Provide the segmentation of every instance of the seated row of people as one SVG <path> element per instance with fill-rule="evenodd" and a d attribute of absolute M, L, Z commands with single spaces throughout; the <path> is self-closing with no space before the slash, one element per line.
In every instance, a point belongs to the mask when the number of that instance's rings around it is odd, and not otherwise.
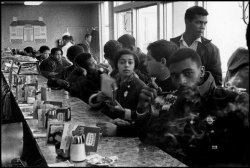
<path fill-rule="evenodd" d="M 126 47 L 117 41 L 111 40 L 105 44 L 104 48 L 105 56 L 113 70 L 110 74 L 116 79 L 117 88 L 116 93 L 115 100 L 108 98 L 100 91 L 101 83 L 100 77 L 102 73 L 97 68 L 96 62 L 92 55 L 83 51 L 80 46 L 71 46 L 67 52 L 67 57 L 74 64 L 65 68 L 68 65 L 62 65 L 63 58 L 60 59 L 56 56 L 61 56 L 62 52 L 59 54 L 52 49 L 51 56 L 42 62 L 54 62 L 54 66 L 44 66 L 45 70 L 44 76 L 48 78 L 48 85 L 61 87 L 69 91 L 72 95 L 80 98 L 95 108 L 98 106 L 105 109 L 103 112 L 112 118 L 114 122 L 96 123 L 101 129 L 103 136 L 139 136 L 143 142 L 156 145 L 190 165 L 213 164 L 217 161 L 233 161 L 246 164 L 249 153 L 245 150 L 245 146 L 249 145 L 249 137 L 247 133 L 249 130 L 249 102 L 248 95 L 237 90 L 231 90 L 227 88 L 218 87 L 212 74 L 203 65 L 199 54 L 194 50 L 187 48 L 178 49 L 178 46 L 172 42 L 164 40 L 159 40 L 148 45 L 147 60 L 143 64 L 146 68 L 148 79 L 153 76 L 155 80 L 147 80 L 138 74 L 143 71 L 136 72 L 140 63 L 137 50 Z M 233 153 L 239 153 L 243 151 L 241 154 L 234 158 Z M 50 74 L 50 71 L 58 72 Z M 237 125 L 231 126 L 232 122 Z M 53 61 L 47 61 L 51 58 Z M 208 159 L 212 159 L 211 163 Z M 49 67 L 53 68 L 46 70 Z"/>

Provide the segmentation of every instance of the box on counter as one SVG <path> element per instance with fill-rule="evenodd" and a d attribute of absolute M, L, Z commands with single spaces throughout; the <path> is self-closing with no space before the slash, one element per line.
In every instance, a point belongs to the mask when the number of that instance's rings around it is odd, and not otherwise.
<path fill-rule="evenodd" d="M 58 119 L 60 121 L 70 121 L 71 119 L 71 107 L 64 107 L 56 109 L 57 120 Z"/>
<path fill-rule="evenodd" d="M 68 150 L 73 136 L 79 136 L 84 135 L 85 141 L 84 140 L 86 153 L 92 152 L 96 152 L 97 151 L 98 141 L 100 137 L 100 129 L 99 127 L 95 127 L 87 126 L 83 123 L 76 123 L 68 122 L 64 124 L 64 125 L 61 144 L 59 149 Z"/>
<path fill-rule="evenodd" d="M 59 142 L 61 142 L 62 135 L 64 127 L 64 123 L 62 122 L 54 121 L 50 121 L 48 122 L 47 135 L 47 144 L 55 144 Z"/>
<path fill-rule="evenodd" d="M 25 119 L 33 119 L 33 105 L 27 104 L 19 104 L 19 107 L 23 114 Z"/>

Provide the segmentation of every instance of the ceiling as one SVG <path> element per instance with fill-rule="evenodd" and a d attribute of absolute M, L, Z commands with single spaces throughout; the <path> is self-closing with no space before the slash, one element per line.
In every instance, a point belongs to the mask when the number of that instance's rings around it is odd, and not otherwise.
<path fill-rule="evenodd" d="M 70 5 L 68 4 L 72 5 L 74 4 L 77 5 L 92 4 L 96 4 L 101 2 L 103 1 L 42 1 L 44 2 L 40 5 Z M 24 5 L 24 1 L 1 1 L 1 5 Z"/>

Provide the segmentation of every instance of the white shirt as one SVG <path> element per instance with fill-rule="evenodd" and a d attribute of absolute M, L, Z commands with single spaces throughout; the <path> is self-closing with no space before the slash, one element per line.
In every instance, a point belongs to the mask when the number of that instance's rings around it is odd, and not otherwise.
<path fill-rule="evenodd" d="M 63 54 L 62 57 L 64 57 L 67 61 L 71 63 L 71 61 L 69 61 L 66 55 L 67 55 L 67 51 L 69 47 L 73 46 L 74 45 L 70 42 L 66 43 L 66 45 L 62 47 Z"/>
<path fill-rule="evenodd" d="M 183 34 L 180 39 L 180 48 L 190 48 L 196 51 L 197 49 L 198 43 L 200 42 L 201 44 L 201 37 L 197 38 L 190 46 L 188 46 L 183 37 Z"/>

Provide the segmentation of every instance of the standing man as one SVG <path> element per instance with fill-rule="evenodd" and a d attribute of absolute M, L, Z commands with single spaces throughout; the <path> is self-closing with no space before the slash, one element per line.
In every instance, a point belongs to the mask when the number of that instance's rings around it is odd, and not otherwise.
<path fill-rule="evenodd" d="M 207 24 L 207 17 L 208 13 L 207 10 L 201 7 L 197 6 L 194 6 L 186 10 L 185 17 L 185 22 L 186 28 L 185 32 L 181 35 L 177 37 L 171 39 L 169 40 L 175 43 L 181 48 L 190 48 L 196 51 L 200 56 L 202 63 L 203 67 L 204 65 L 206 69 L 206 71 L 210 71 L 215 80 L 215 82 L 217 86 L 221 86 L 222 84 L 222 75 L 221 62 L 220 58 L 219 49 L 209 40 L 203 37 L 204 32 L 206 24 Z"/>
<path fill-rule="evenodd" d="M 68 59 L 66 55 L 67 55 L 67 52 L 68 48 L 69 48 L 74 45 L 71 43 L 71 40 L 70 35 L 65 35 L 62 37 L 63 43 L 62 51 L 63 53 L 62 57 L 66 59 L 66 60 L 72 64 L 73 63 L 69 60 Z"/>
<path fill-rule="evenodd" d="M 83 41 L 83 45 L 85 52 L 92 54 L 91 53 L 90 45 L 92 38 L 91 34 L 88 34 L 88 32 L 85 36 L 85 40 Z"/>

